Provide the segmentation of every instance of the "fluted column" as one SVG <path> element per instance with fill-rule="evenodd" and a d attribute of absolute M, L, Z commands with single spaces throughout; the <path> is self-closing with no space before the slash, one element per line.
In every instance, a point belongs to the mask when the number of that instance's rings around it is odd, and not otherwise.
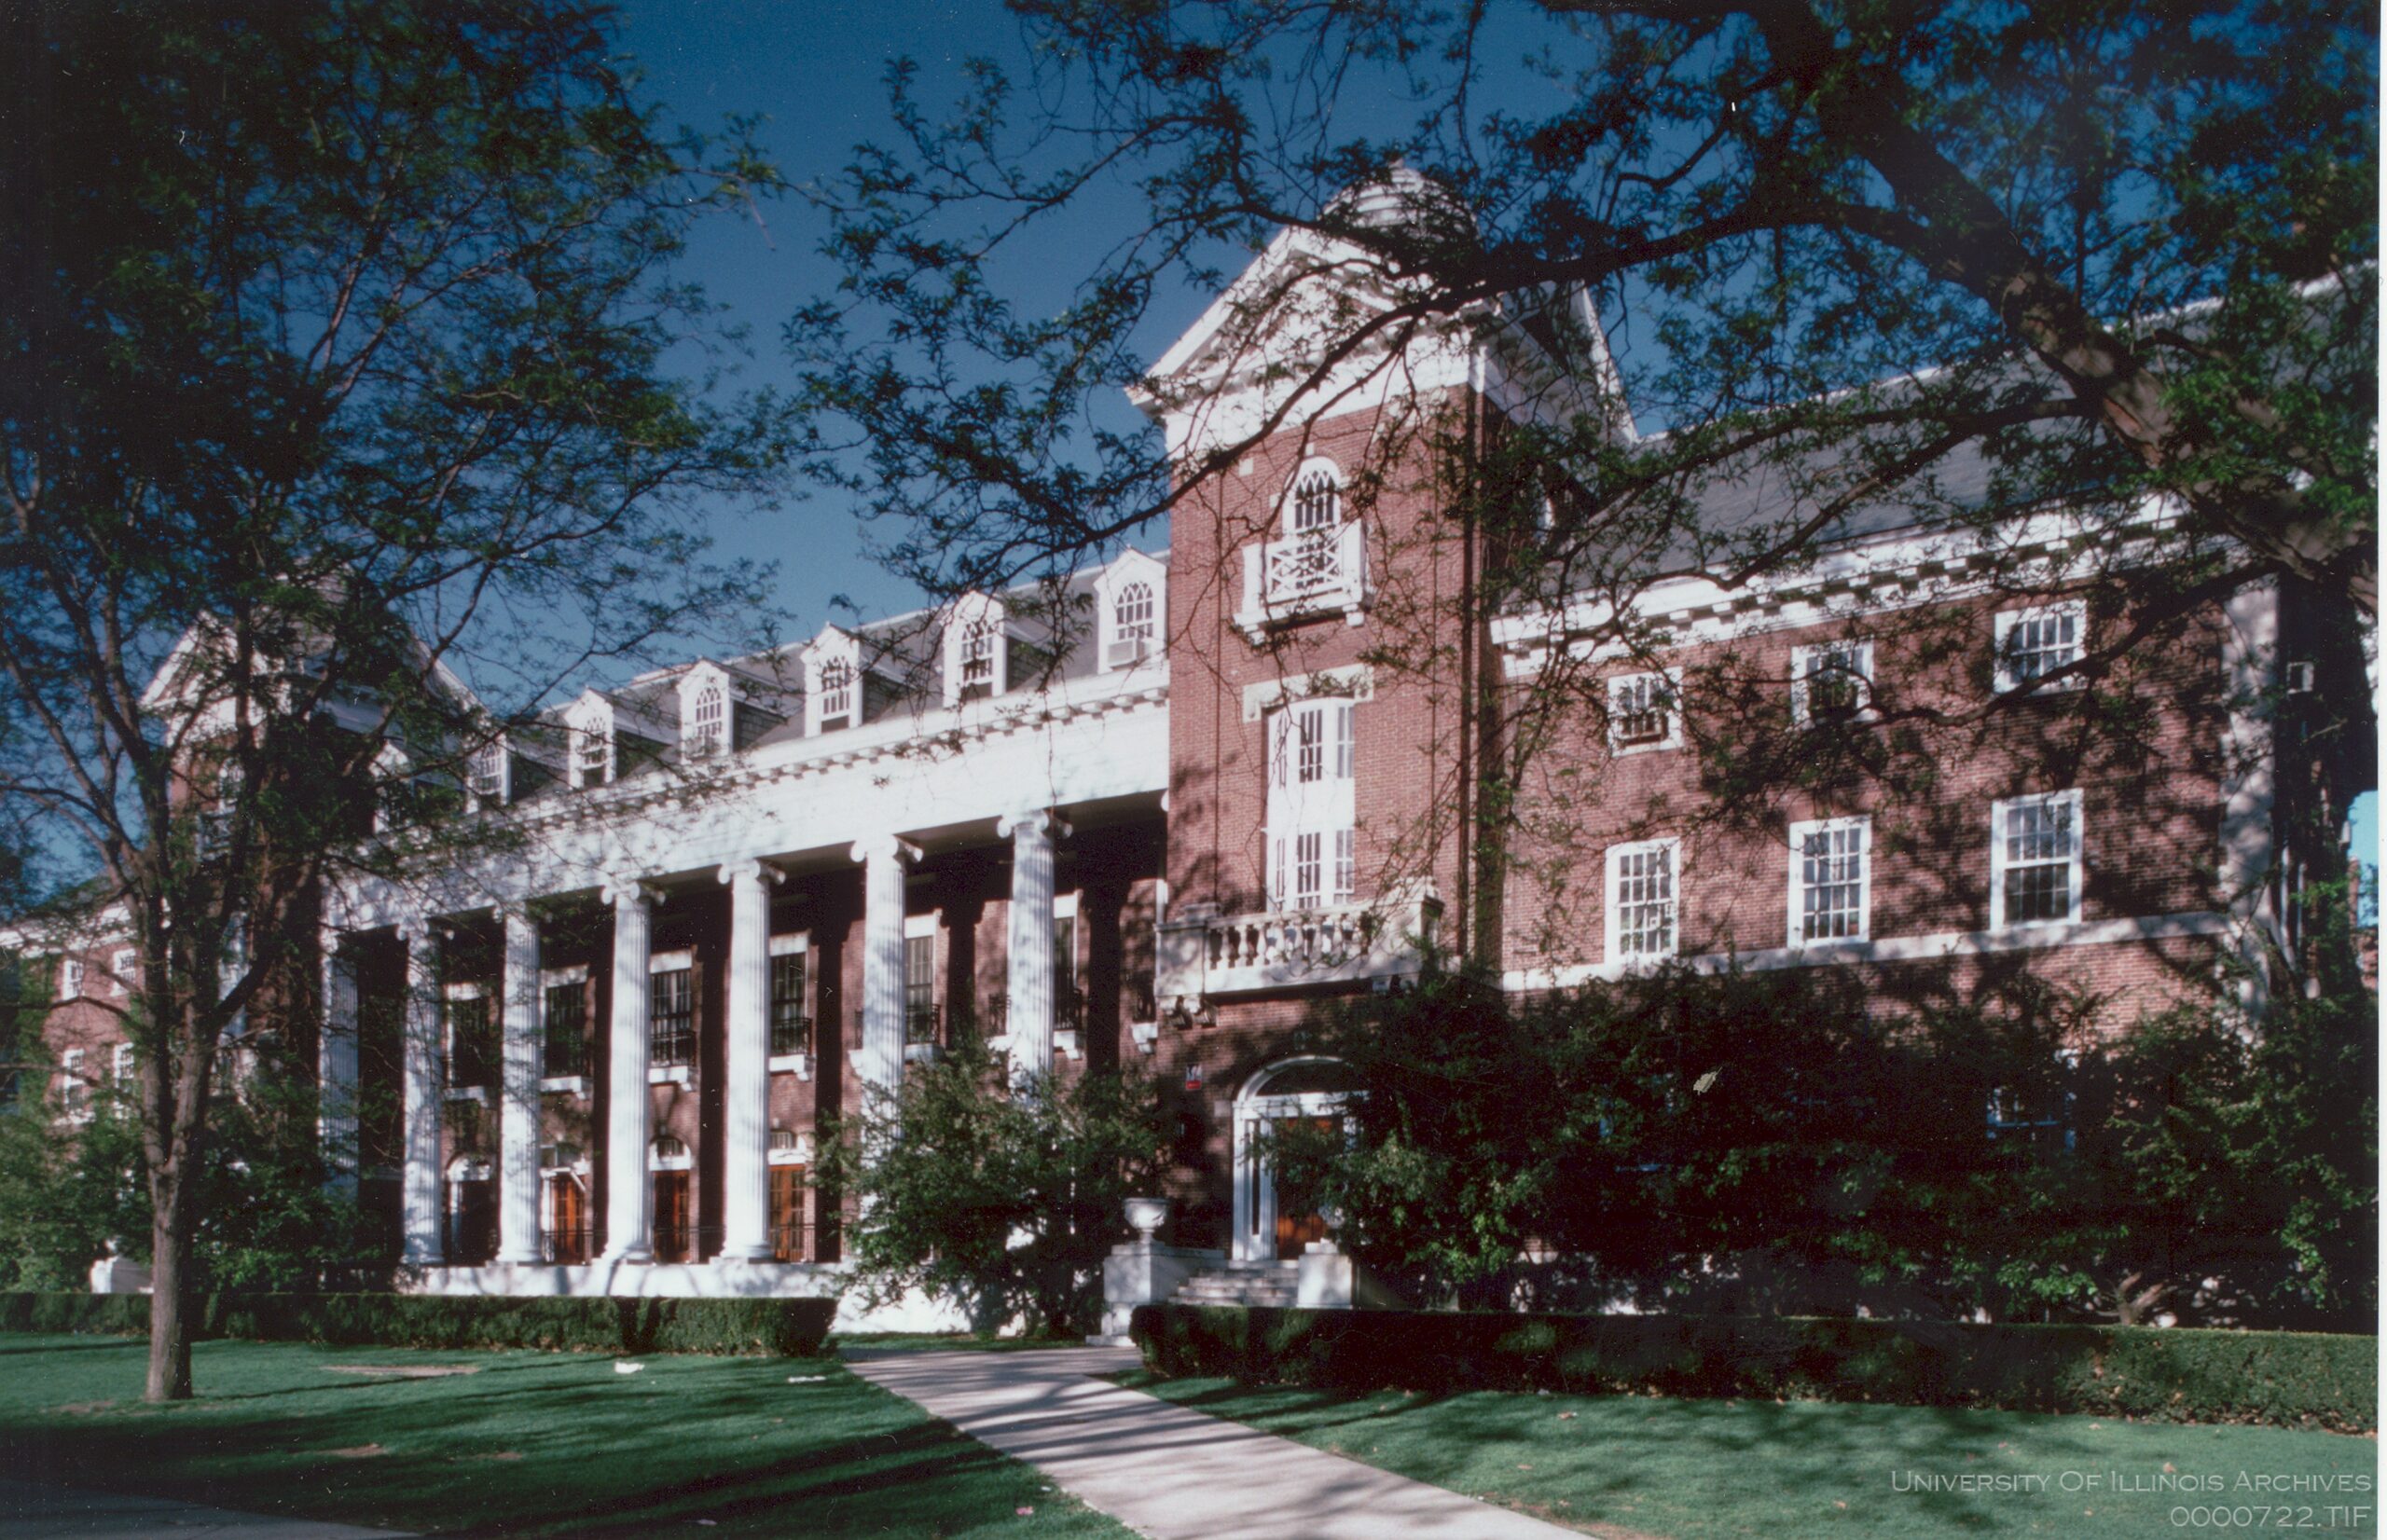
<path fill-rule="evenodd" d="M 865 870 L 865 901 L 862 968 L 862 1041 L 855 1065 L 861 1085 L 892 1094 L 900 1083 L 904 1058 L 904 882 L 907 868 L 918 856 L 918 848 L 890 833 L 856 843 L 850 854 Z"/>
<path fill-rule="evenodd" d="M 648 1091 L 651 927 L 650 898 L 634 880 L 611 884 L 604 893 L 614 913 L 609 1078 L 609 1114 L 606 1152 L 608 1176 L 607 1239 L 603 1260 L 617 1262 L 652 1262 L 652 1191 L 647 1168 L 651 1114 Z"/>
<path fill-rule="evenodd" d="M 1012 839 L 1014 854 L 1008 927 L 1006 1027 L 1014 1082 L 1049 1074 L 1052 1066 L 1055 1021 L 1054 937 L 1055 928 L 1055 838 L 1062 826 L 1050 810 L 1033 810 L 999 820 L 998 832 Z"/>
<path fill-rule="evenodd" d="M 501 1160 L 500 1262 L 525 1264 L 541 1261 L 539 1172 L 541 1044 L 540 1038 L 540 936 L 537 919 L 524 908 L 504 910 L 502 998 Z"/>
<path fill-rule="evenodd" d="M 412 1266 L 436 1266 L 444 1262 L 442 1184 L 443 1059 L 437 959 L 428 925 L 416 924 L 401 929 L 407 954 L 403 1032 L 404 1162 L 401 1190 L 404 1261 Z"/>
<path fill-rule="evenodd" d="M 359 997 L 354 943 L 341 932 L 326 928 L 322 937 L 323 1008 L 318 1044 L 318 1136 L 326 1164 L 327 1186 L 342 1192 L 354 1189 L 359 1157 L 356 1098 L 359 1058 L 358 1031 Z"/>
<path fill-rule="evenodd" d="M 769 1087 L 769 883 L 780 875 L 757 860 L 748 859 L 724 865 L 718 875 L 732 890 L 726 1012 L 726 1064 L 723 1259 L 734 1262 L 771 1258 L 768 1187 Z"/>

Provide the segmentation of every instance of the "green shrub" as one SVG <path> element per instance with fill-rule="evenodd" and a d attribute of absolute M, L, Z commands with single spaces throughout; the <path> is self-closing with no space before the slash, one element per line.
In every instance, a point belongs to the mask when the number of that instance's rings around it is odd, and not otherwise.
<path fill-rule="evenodd" d="M 1479 1389 L 1826 1399 L 2104 1414 L 2183 1423 L 2238 1423 L 2365 1433 L 2376 1429 L 2377 1338 L 2351 1335 L 1801 1318 L 1624 1315 L 1591 1316 L 1349 1311 L 1316 1312 L 1149 1305 L 1136 1311 L 1131 1330 L 1156 1371 L 1361 1390 L 1395 1387 L 1440 1394 Z"/>
<path fill-rule="evenodd" d="M 218 1294 L 201 1297 L 194 1311 L 196 1337 L 456 1350 L 524 1348 L 607 1353 L 677 1353 L 809 1356 L 821 1351 L 835 1312 L 835 1299 L 695 1299 L 457 1298 L 385 1294 L 308 1295 Z M 149 1299 L 145 1296 L 0 1292 L 0 1331 L 140 1333 L 148 1330 Z"/>

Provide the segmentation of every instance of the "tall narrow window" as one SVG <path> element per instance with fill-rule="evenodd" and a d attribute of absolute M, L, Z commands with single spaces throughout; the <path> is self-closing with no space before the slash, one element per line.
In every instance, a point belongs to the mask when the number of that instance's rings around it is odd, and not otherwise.
<path fill-rule="evenodd" d="M 1053 977 L 1056 1025 L 1065 1029 L 1083 1026 L 1083 1000 L 1079 989 L 1076 964 L 1076 928 L 1074 915 L 1056 915 L 1054 923 L 1053 944 Z"/>
<path fill-rule="evenodd" d="M 1138 644 L 1138 655 L 1148 650 L 1155 632 L 1156 618 L 1153 592 L 1149 584 L 1138 581 L 1128 584 L 1120 592 L 1115 604 L 1112 633 L 1114 641 Z"/>
<path fill-rule="evenodd" d="M 1675 956 L 1678 944 L 1677 843 L 1668 839 L 1614 846 L 1607 853 L 1607 926 L 1609 957 L 1615 961 Z"/>
<path fill-rule="evenodd" d="M 497 1026 L 487 993 L 479 984 L 451 985 L 445 1002 L 448 1082 L 450 1089 L 462 1090 L 487 1087 L 497 1082 L 499 1055 Z"/>
<path fill-rule="evenodd" d="M 84 994 L 85 964 L 81 958 L 68 957 L 62 960 L 59 991 L 61 999 L 79 998 Z"/>
<path fill-rule="evenodd" d="M 776 1056 L 809 1052 L 810 1043 L 810 1019 L 807 990 L 807 954 L 801 951 L 774 955 L 770 960 L 770 1053 Z"/>
<path fill-rule="evenodd" d="M 1290 529 L 1296 534 L 1323 530 L 1331 531 L 1343 522 L 1339 484 L 1333 474 L 1327 469 L 1317 469 L 1301 477 L 1295 486 L 1290 511 Z"/>
<path fill-rule="evenodd" d="M 996 687 L 996 650 L 999 639 L 999 625 L 989 618 L 979 618 L 970 622 L 965 629 L 961 649 L 960 688 L 963 698 L 975 698 L 994 694 Z"/>
<path fill-rule="evenodd" d="M 906 1040 L 913 1043 L 934 1042 L 938 1025 L 935 967 L 935 939 L 933 935 L 906 937 L 904 952 L 904 996 Z"/>
<path fill-rule="evenodd" d="M 588 986 L 585 978 L 572 978 L 567 981 L 547 983 L 543 989 L 543 1075 L 549 1078 L 585 1077 L 588 1071 L 587 1053 Z"/>
<path fill-rule="evenodd" d="M 611 731 L 591 723 L 575 731 L 575 784 L 582 788 L 605 785 L 612 779 L 613 761 L 613 742 Z"/>
<path fill-rule="evenodd" d="M 128 1042 L 114 1044 L 112 1052 L 111 1082 L 118 1091 L 128 1093 L 131 1092 L 136 1065 L 134 1046 Z"/>
<path fill-rule="evenodd" d="M 84 1073 L 85 1050 L 76 1048 L 62 1051 L 60 1056 L 58 1101 L 62 1117 L 71 1121 L 84 1121 L 91 1116 L 90 1087 Z"/>
<path fill-rule="evenodd" d="M 1862 817 L 1796 823 L 1791 826 L 1790 945 L 1797 946 L 1824 942 L 1867 940 L 1870 934 L 1870 819 Z"/>
<path fill-rule="evenodd" d="M 476 805 L 485 807 L 503 806 L 507 799 L 508 749 L 502 739 L 482 746 L 472 753 L 467 762 L 467 777 L 468 788 Z"/>
<path fill-rule="evenodd" d="M 654 1182 L 653 1246 L 656 1261 L 676 1263 L 693 1260 L 694 1232 L 690 1183 L 693 1162 L 685 1143 L 674 1136 L 666 1134 L 653 1140 L 649 1160 Z"/>
<path fill-rule="evenodd" d="M 842 658 L 832 658 L 821 666 L 820 675 L 819 726 L 823 732 L 853 725 L 855 712 L 856 679 L 853 665 Z"/>
<path fill-rule="evenodd" d="M 667 1069 L 692 1065 L 696 1047 L 696 1019 L 692 968 L 685 966 L 652 973 L 650 983 L 650 1065 Z"/>
<path fill-rule="evenodd" d="M 2083 868 L 2079 791 L 2068 791 L 1997 802 L 1993 806 L 1991 925 L 1994 929 L 2012 925 L 2071 922 L 2080 919 Z"/>
<path fill-rule="evenodd" d="M 692 757 L 704 758 L 717 754 L 726 747 L 727 702 L 724 692 L 718 685 L 708 685 L 700 691 L 691 709 L 688 735 L 688 751 Z"/>
<path fill-rule="evenodd" d="M 1350 700 L 1326 699 L 1297 702 L 1270 718 L 1267 853 L 1270 902 L 1278 909 L 1309 909 L 1352 902 L 1356 894 L 1356 708 Z"/>

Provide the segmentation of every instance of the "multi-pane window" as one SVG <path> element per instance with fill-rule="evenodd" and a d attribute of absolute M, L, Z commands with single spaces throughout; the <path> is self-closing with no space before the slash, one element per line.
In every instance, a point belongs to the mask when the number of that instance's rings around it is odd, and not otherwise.
<path fill-rule="evenodd" d="M 2069 791 L 1997 802 L 1993 806 L 1992 874 L 1992 928 L 2021 924 L 2076 921 L 2081 914 L 2082 853 L 2079 791 Z"/>
<path fill-rule="evenodd" d="M 960 657 L 960 688 L 965 697 L 993 694 L 996 685 L 995 658 L 998 637 L 998 625 L 990 619 L 982 618 L 971 621 L 964 630 Z"/>
<path fill-rule="evenodd" d="M 575 769 L 575 784 L 583 788 L 604 785 L 612 779 L 613 744 L 611 731 L 591 723 L 579 728 L 574 735 Z"/>
<path fill-rule="evenodd" d="M 2077 687 L 2081 682 L 2076 674 L 2053 681 L 2048 678 L 2079 661 L 2086 637 L 2086 610 L 2082 602 L 2073 602 L 2000 612 L 1995 621 L 1996 688 L 2002 692 L 2036 688 L 2058 689 Z"/>
<path fill-rule="evenodd" d="M 708 757 L 719 753 L 726 745 L 727 701 L 724 692 L 716 684 L 708 684 L 700 690 L 691 708 L 687 733 L 689 753 L 695 757 Z"/>
<path fill-rule="evenodd" d="M 696 1018 L 693 968 L 685 966 L 653 972 L 650 982 L 650 1066 L 669 1068 L 687 1066 L 694 1062 L 696 1044 Z"/>
<path fill-rule="evenodd" d="M 820 672 L 819 721 L 821 731 L 851 725 L 855 708 L 856 672 L 852 664 L 845 658 L 831 658 L 822 664 Z"/>
<path fill-rule="evenodd" d="M 562 982 L 549 982 L 543 989 L 543 1075 L 556 1078 L 585 1076 L 587 1072 L 587 983 L 577 977 Z"/>
<path fill-rule="evenodd" d="M 1873 674 L 1873 651 L 1871 642 L 1841 641 L 1792 649 L 1793 716 L 1801 724 L 1856 718 L 1870 707 Z"/>
<path fill-rule="evenodd" d="M 466 770 L 468 788 L 476 804 L 484 806 L 504 804 L 507 795 L 507 746 L 501 740 L 488 744 L 474 751 L 468 759 Z"/>
<path fill-rule="evenodd" d="M 1607 911 L 1608 955 L 1612 960 L 1669 957 L 1676 954 L 1678 930 L 1677 842 L 1668 839 L 1612 846 L 1607 853 Z"/>
<path fill-rule="evenodd" d="M 79 958 L 68 957 L 62 960 L 59 987 L 60 997 L 66 999 L 81 997 L 83 992 L 86 964 Z"/>
<path fill-rule="evenodd" d="M 119 949 L 113 954 L 110 962 L 111 980 L 109 992 L 119 998 L 130 995 L 137 975 L 137 953 L 131 949 Z"/>
<path fill-rule="evenodd" d="M 1608 681 L 1608 721 L 1611 749 L 1621 750 L 1670 748 L 1679 744 L 1676 707 L 1677 686 L 1670 673 L 1644 673 L 1615 677 Z"/>
<path fill-rule="evenodd" d="M 1115 641 L 1138 641 L 1149 643 L 1155 632 L 1155 606 L 1153 591 L 1149 584 L 1138 581 L 1130 583 L 1122 588 L 1115 601 L 1112 636 Z"/>
<path fill-rule="evenodd" d="M 125 1042 L 114 1045 L 112 1050 L 111 1082 L 120 1092 L 130 1093 L 132 1089 L 136 1066 L 135 1051 L 132 1044 Z"/>
<path fill-rule="evenodd" d="M 1870 818 L 1853 818 L 1792 824 L 1790 829 L 1791 868 L 1789 942 L 1794 946 L 1825 942 L 1867 940 L 1870 935 Z"/>
<path fill-rule="evenodd" d="M 84 1077 L 84 1050 L 78 1048 L 63 1050 L 60 1058 L 58 1100 L 62 1116 L 71 1121 L 83 1121 L 90 1116 L 90 1088 Z"/>
<path fill-rule="evenodd" d="M 1320 468 L 1302 476 L 1296 483 L 1290 507 L 1290 529 L 1297 534 L 1318 531 L 1331 531 L 1340 525 L 1342 516 L 1339 483 L 1332 472 Z"/>
<path fill-rule="evenodd" d="M 907 1042 L 920 1043 L 935 1041 L 938 1021 L 936 992 L 935 937 L 931 935 L 906 937 L 904 948 L 904 1015 Z"/>
<path fill-rule="evenodd" d="M 1307 909 L 1352 902 L 1356 887 L 1356 708 L 1349 700 L 1302 701 L 1277 713 L 1270 722 L 1267 853 L 1270 900 L 1279 909 Z"/>
<path fill-rule="evenodd" d="M 1054 923 L 1053 942 L 1053 979 L 1056 1024 L 1065 1028 L 1081 1026 L 1083 1003 L 1078 985 L 1076 964 L 1076 927 L 1074 915 L 1056 915 Z"/>
<path fill-rule="evenodd" d="M 809 1051 L 810 1021 L 807 992 L 807 954 L 799 950 L 773 956 L 770 959 L 770 997 L 769 1001 L 770 1053 L 784 1056 Z"/>
<path fill-rule="evenodd" d="M 445 1003 L 448 1081 L 450 1088 L 466 1089 L 490 1086 L 497 1081 L 499 1062 L 498 1028 L 487 993 L 479 985 L 453 985 Z"/>

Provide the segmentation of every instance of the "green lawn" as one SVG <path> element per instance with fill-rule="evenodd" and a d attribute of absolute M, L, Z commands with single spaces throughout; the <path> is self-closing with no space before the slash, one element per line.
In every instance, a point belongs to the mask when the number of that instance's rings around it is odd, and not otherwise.
<path fill-rule="evenodd" d="M 2269 1505 L 2268 1526 L 2301 1533 L 2377 1534 L 2380 1516 L 2376 1440 L 2270 1429 L 2131 1423 L 2102 1418 L 1807 1402 L 1770 1403 L 1480 1393 L 1438 1399 L 1390 1393 L 1348 1396 L 1294 1388 L 1245 1387 L 1227 1381 L 1133 1375 L 1123 1382 L 1193 1408 L 1597 1533 L 1673 1540 L 1798 1540 L 1801 1536 L 2061 1535 L 2093 1540 L 2244 1532 L 2257 1505 Z M 2046 1490 L 1971 1492 L 1911 1491 L 1917 1475 L 2047 1477 Z M 2241 1477 L 2354 1476 L 2365 1487 L 2353 1494 L 2276 1494 L 2237 1486 Z M 2221 1476 L 2226 1490 L 2215 1494 L 2148 1492 L 2164 1476 Z M 2173 1513 L 2218 1504 L 2242 1509 L 2236 1526 Z"/>
<path fill-rule="evenodd" d="M 620 1375 L 610 1357 L 551 1353 L 442 1353 L 214 1341 L 196 1348 L 197 1401 L 160 1409 L 140 1403 L 145 1343 L 96 1337 L 0 1336 L 0 1474 L 407 1530 L 517 1535 L 788 1534 L 1125 1539 L 1129 1532 L 1056 1490 L 1034 1469 L 998 1454 L 827 1360 L 649 1356 L 637 1375 Z M 428 1379 L 343 1372 L 340 1368 L 470 1368 Z"/>

